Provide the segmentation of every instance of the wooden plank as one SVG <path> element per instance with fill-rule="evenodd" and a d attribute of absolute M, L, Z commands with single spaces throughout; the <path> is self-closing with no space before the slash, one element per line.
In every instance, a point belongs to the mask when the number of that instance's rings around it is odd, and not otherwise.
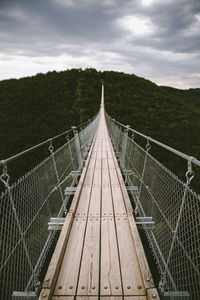
<path fill-rule="evenodd" d="M 53 295 L 52 300 L 73 300 L 76 298 L 72 296 L 54 296 Z"/>
<path fill-rule="evenodd" d="M 124 300 L 147 300 L 147 297 L 145 296 L 128 296 L 124 297 Z"/>
<path fill-rule="evenodd" d="M 113 159 L 112 153 L 114 153 L 111 151 L 114 151 L 112 146 L 110 138 L 108 134 L 108 133 L 107 131 L 106 144 L 106 149 L 107 155 L 107 159 Z M 114 165 L 113 167 L 115 168 Z"/>
<path fill-rule="evenodd" d="M 89 211 L 89 217 L 100 217 L 100 213 L 101 199 L 101 186 L 97 187 L 94 187 L 92 188 L 90 204 Z"/>
<path fill-rule="evenodd" d="M 98 300 L 98 296 L 78 296 L 77 295 L 76 300 Z"/>
<path fill-rule="evenodd" d="M 89 213 L 89 217 L 100 217 L 100 213 L 101 197 L 101 151 L 98 151 L 97 154 L 96 164 L 95 167 L 93 180 L 91 196 L 90 200 Z"/>
<path fill-rule="evenodd" d="M 101 269 L 100 274 L 101 272 L 100 285 L 100 296 L 122 295 L 121 276 L 120 272 L 120 268 L 118 252 L 114 219 L 115 218 L 102 218 L 101 221 Z"/>
<path fill-rule="evenodd" d="M 113 216 L 113 209 L 112 196 L 111 191 L 109 174 L 108 167 L 107 158 L 103 159 L 102 160 L 102 217 L 111 216 Z"/>
<path fill-rule="evenodd" d="M 67 243 L 71 228 L 71 225 L 73 220 L 73 216 L 70 212 L 68 214 L 65 221 L 60 235 L 54 252 L 51 260 L 45 277 L 43 283 L 42 287 L 45 288 L 53 289 L 55 285 L 60 267 L 63 257 L 65 249 Z"/>
<path fill-rule="evenodd" d="M 88 209 L 90 201 L 91 192 L 92 188 L 92 183 L 86 183 L 88 184 L 84 184 L 82 190 L 78 205 L 75 216 L 78 217 L 87 217 L 88 213 Z"/>
<path fill-rule="evenodd" d="M 49 289 L 43 288 L 40 293 L 40 295 L 38 299 L 39 300 L 45 300 L 43 299 L 47 300 L 51 300 L 51 290 Z"/>
<path fill-rule="evenodd" d="M 88 213 L 89 204 L 90 200 L 91 191 L 93 180 L 94 171 L 96 159 L 96 157 L 92 157 L 94 158 L 91 158 L 88 168 L 86 176 L 82 189 L 79 201 L 76 212 L 76 217 L 86 217 Z"/>
<path fill-rule="evenodd" d="M 118 242 L 121 267 L 122 279 L 123 290 L 125 296 L 129 295 L 134 296 L 146 295 L 146 291 L 144 287 L 142 276 L 140 270 L 140 268 L 135 250 L 134 244 L 132 239 L 132 235 L 129 227 L 128 218 L 124 217 L 116 218 L 116 225 Z"/>
<path fill-rule="evenodd" d="M 107 297 L 103 296 L 100 296 L 100 299 L 103 300 L 123 300 L 123 297 L 121 296 L 105 296 Z"/>
<path fill-rule="evenodd" d="M 148 289 L 147 292 L 147 299 L 150 300 L 154 299 L 159 300 L 160 298 L 156 288 L 151 288 L 153 289 Z"/>
<path fill-rule="evenodd" d="M 74 221 L 72 227 L 70 236 L 68 242 L 60 271 L 56 285 L 55 292 L 54 290 L 54 295 L 75 295 L 76 291 L 79 271 L 82 251 L 85 232 L 86 222 L 86 218 L 74 218 Z"/>
<path fill-rule="evenodd" d="M 115 155 L 113 147 L 111 141 L 110 137 L 108 136 L 109 143 L 109 147 L 111 155 L 110 157 L 114 162 L 115 167 L 117 174 L 120 185 L 121 185 L 123 194 L 124 194 L 125 191 L 127 193 L 123 178 L 121 172 L 117 159 Z M 128 196 L 128 200 L 127 202 L 127 198 L 124 198 L 125 205 L 128 213 L 131 212 L 133 212 L 132 206 L 130 200 Z"/>
<path fill-rule="evenodd" d="M 112 149 L 112 158 L 114 162 L 115 167 L 117 174 L 119 183 L 121 187 L 123 197 L 127 212 L 128 213 L 132 213 L 133 211 L 133 209 L 129 198 L 128 193 L 125 186 L 123 178 L 121 173 L 120 168 L 115 155 L 114 152 L 113 148 L 111 144 L 111 142 L 110 141 L 110 145 Z"/>
<path fill-rule="evenodd" d="M 100 251 L 99 247 L 100 243 L 100 218 L 89 218 L 87 225 L 86 232 L 85 240 L 82 259 L 80 272 L 79 276 L 79 280 L 77 294 L 79 296 L 84 295 L 89 295 L 94 296 L 98 295 L 99 289 L 99 261 Z"/>
<path fill-rule="evenodd" d="M 114 212 L 115 216 L 125 216 L 127 215 L 125 205 L 124 203 L 121 189 L 114 164 L 113 159 L 108 159 L 108 163 L 110 176 L 111 186 L 113 201 L 114 208 Z"/>
<path fill-rule="evenodd" d="M 79 200 L 80 195 L 82 190 L 83 184 L 84 183 L 88 168 L 91 158 L 94 148 L 96 140 L 97 134 L 97 133 L 96 133 L 90 149 L 85 165 L 82 171 L 80 179 L 74 196 L 71 204 L 69 212 L 74 213 L 76 211 Z M 96 131 L 98 132 L 98 130 Z"/>
<path fill-rule="evenodd" d="M 101 162 L 102 148 L 101 141 L 102 143 L 101 137 L 102 131 L 100 127 L 99 129 L 99 133 L 97 137 L 96 161 L 93 179 L 92 189 L 90 201 L 89 212 L 89 217 L 100 217 L 101 199 Z"/>
<path fill-rule="evenodd" d="M 142 275 L 145 288 L 147 289 L 155 287 L 153 280 L 148 263 L 146 257 L 142 244 L 137 228 L 137 227 L 133 218 L 133 215 L 130 215 L 128 216 L 130 229 L 132 233 L 133 241 L 134 239 L 135 248 L 137 255 Z"/>

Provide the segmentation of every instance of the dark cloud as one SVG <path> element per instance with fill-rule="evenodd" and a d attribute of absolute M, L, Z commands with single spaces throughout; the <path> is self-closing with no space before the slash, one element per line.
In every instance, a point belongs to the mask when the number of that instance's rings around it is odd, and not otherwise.
<path fill-rule="evenodd" d="M 159 83 L 166 84 L 172 83 L 174 86 L 185 87 L 200 85 L 199 67 L 200 61 L 199 53 L 200 45 L 200 0 L 179 0 L 175 1 L 169 0 L 164 1 L 158 0 L 123 0 L 104 0 L 100 1 L 90 0 L 33 0 L 9 0 L 5 1 L 0 0 L 0 56 L 3 67 L 0 71 L 0 78 L 12 77 L 12 74 L 8 75 L 9 71 L 5 72 L 7 62 L 17 63 L 17 60 L 26 62 L 28 58 L 34 65 L 34 73 L 37 68 L 39 73 L 42 63 L 48 69 L 56 68 L 61 69 L 61 59 L 64 59 L 63 69 L 67 66 L 83 67 L 92 66 L 104 69 L 108 68 L 136 74 L 146 77 Z M 32 66 L 27 64 L 25 68 L 31 71 Z M 49 66 L 49 61 L 53 62 Z"/>

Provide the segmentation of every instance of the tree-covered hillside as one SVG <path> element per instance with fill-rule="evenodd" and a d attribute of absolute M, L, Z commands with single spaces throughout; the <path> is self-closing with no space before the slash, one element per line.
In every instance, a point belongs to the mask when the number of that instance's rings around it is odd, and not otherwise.
<path fill-rule="evenodd" d="M 114 118 L 125 124 L 129 124 L 137 130 L 190 155 L 200 158 L 199 143 L 200 121 L 200 89 L 180 90 L 168 87 L 160 87 L 149 81 L 136 76 L 112 71 L 98 72 L 94 69 L 74 69 L 61 72 L 51 72 L 17 80 L 5 80 L 0 82 L 0 138 L 1 142 L 0 151 L 0 160 L 15 154 L 48 138 L 88 119 L 98 112 L 100 103 L 101 85 L 101 77 L 105 83 L 105 103 L 106 111 Z M 186 162 L 176 159 L 168 153 L 152 148 L 153 153 L 166 164 L 170 169 L 183 178 L 186 167 Z M 23 174 L 24 170 L 34 165 L 40 158 L 40 152 L 32 159 L 25 163 L 21 160 L 11 172 L 15 178 Z"/>

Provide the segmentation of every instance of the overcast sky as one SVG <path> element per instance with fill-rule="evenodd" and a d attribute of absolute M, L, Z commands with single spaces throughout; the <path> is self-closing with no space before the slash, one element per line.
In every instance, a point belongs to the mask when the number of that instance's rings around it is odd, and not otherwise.
<path fill-rule="evenodd" d="M 115 70 L 137 75 L 150 80 L 160 85 L 167 85 L 181 88 L 200 87 L 200 0 L 0 0 L 0 80 L 10 78 L 18 78 L 52 70 L 62 70 L 74 68 L 95 68 L 99 70 Z"/>

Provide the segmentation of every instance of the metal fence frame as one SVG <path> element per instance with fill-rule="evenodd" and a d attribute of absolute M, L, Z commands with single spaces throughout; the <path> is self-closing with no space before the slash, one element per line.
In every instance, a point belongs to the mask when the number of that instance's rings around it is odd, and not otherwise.
<path fill-rule="evenodd" d="M 162 295 L 172 297 L 169 299 L 186 299 L 198 300 L 200 293 L 200 264 L 199 260 L 200 238 L 200 225 L 199 221 L 200 215 L 200 196 L 190 189 L 190 183 L 194 176 L 192 165 L 200 166 L 200 161 L 159 142 L 116 121 L 106 114 L 106 119 L 110 136 L 123 173 L 126 175 L 126 183 L 129 187 L 134 204 L 136 221 L 138 216 L 144 218 L 151 217 L 154 223 L 154 228 L 144 224 L 143 227 L 159 269 L 161 279 L 159 285 Z M 188 161 L 188 168 L 186 171 L 186 182 L 179 180 L 177 176 L 172 173 L 149 153 L 151 146 L 150 142 L 158 145 L 167 151 L 170 151 Z M 146 146 L 143 148 L 134 141 L 136 134 L 146 140 Z"/>
<path fill-rule="evenodd" d="M 40 286 L 39 278 L 42 267 L 55 236 L 55 231 L 48 231 L 48 223 L 51 217 L 59 218 L 67 214 L 67 205 L 71 195 L 65 195 L 64 191 L 66 187 L 71 187 L 77 185 L 77 176 L 81 171 L 98 124 L 98 115 L 87 122 L 62 133 L 5 160 L 0 161 L 0 166 L 2 166 L 2 173 L 0 179 L 5 186 L 5 190 L 0 197 L 0 213 L 1 213 L 0 226 L 0 299 L 10 299 L 13 292 L 13 298 L 20 296 L 27 300 L 27 295 L 37 296 Z M 19 157 L 23 156 L 32 151 L 34 155 L 34 150 L 46 144 L 50 153 L 50 155 L 16 182 L 10 185 L 9 171 L 6 164 L 15 160 Z M 64 145 L 55 151 L 53 141 L 63 136 L 64 140 Z M 74 137 L 69 140 L 69 132 L 73 133 Z"/>

